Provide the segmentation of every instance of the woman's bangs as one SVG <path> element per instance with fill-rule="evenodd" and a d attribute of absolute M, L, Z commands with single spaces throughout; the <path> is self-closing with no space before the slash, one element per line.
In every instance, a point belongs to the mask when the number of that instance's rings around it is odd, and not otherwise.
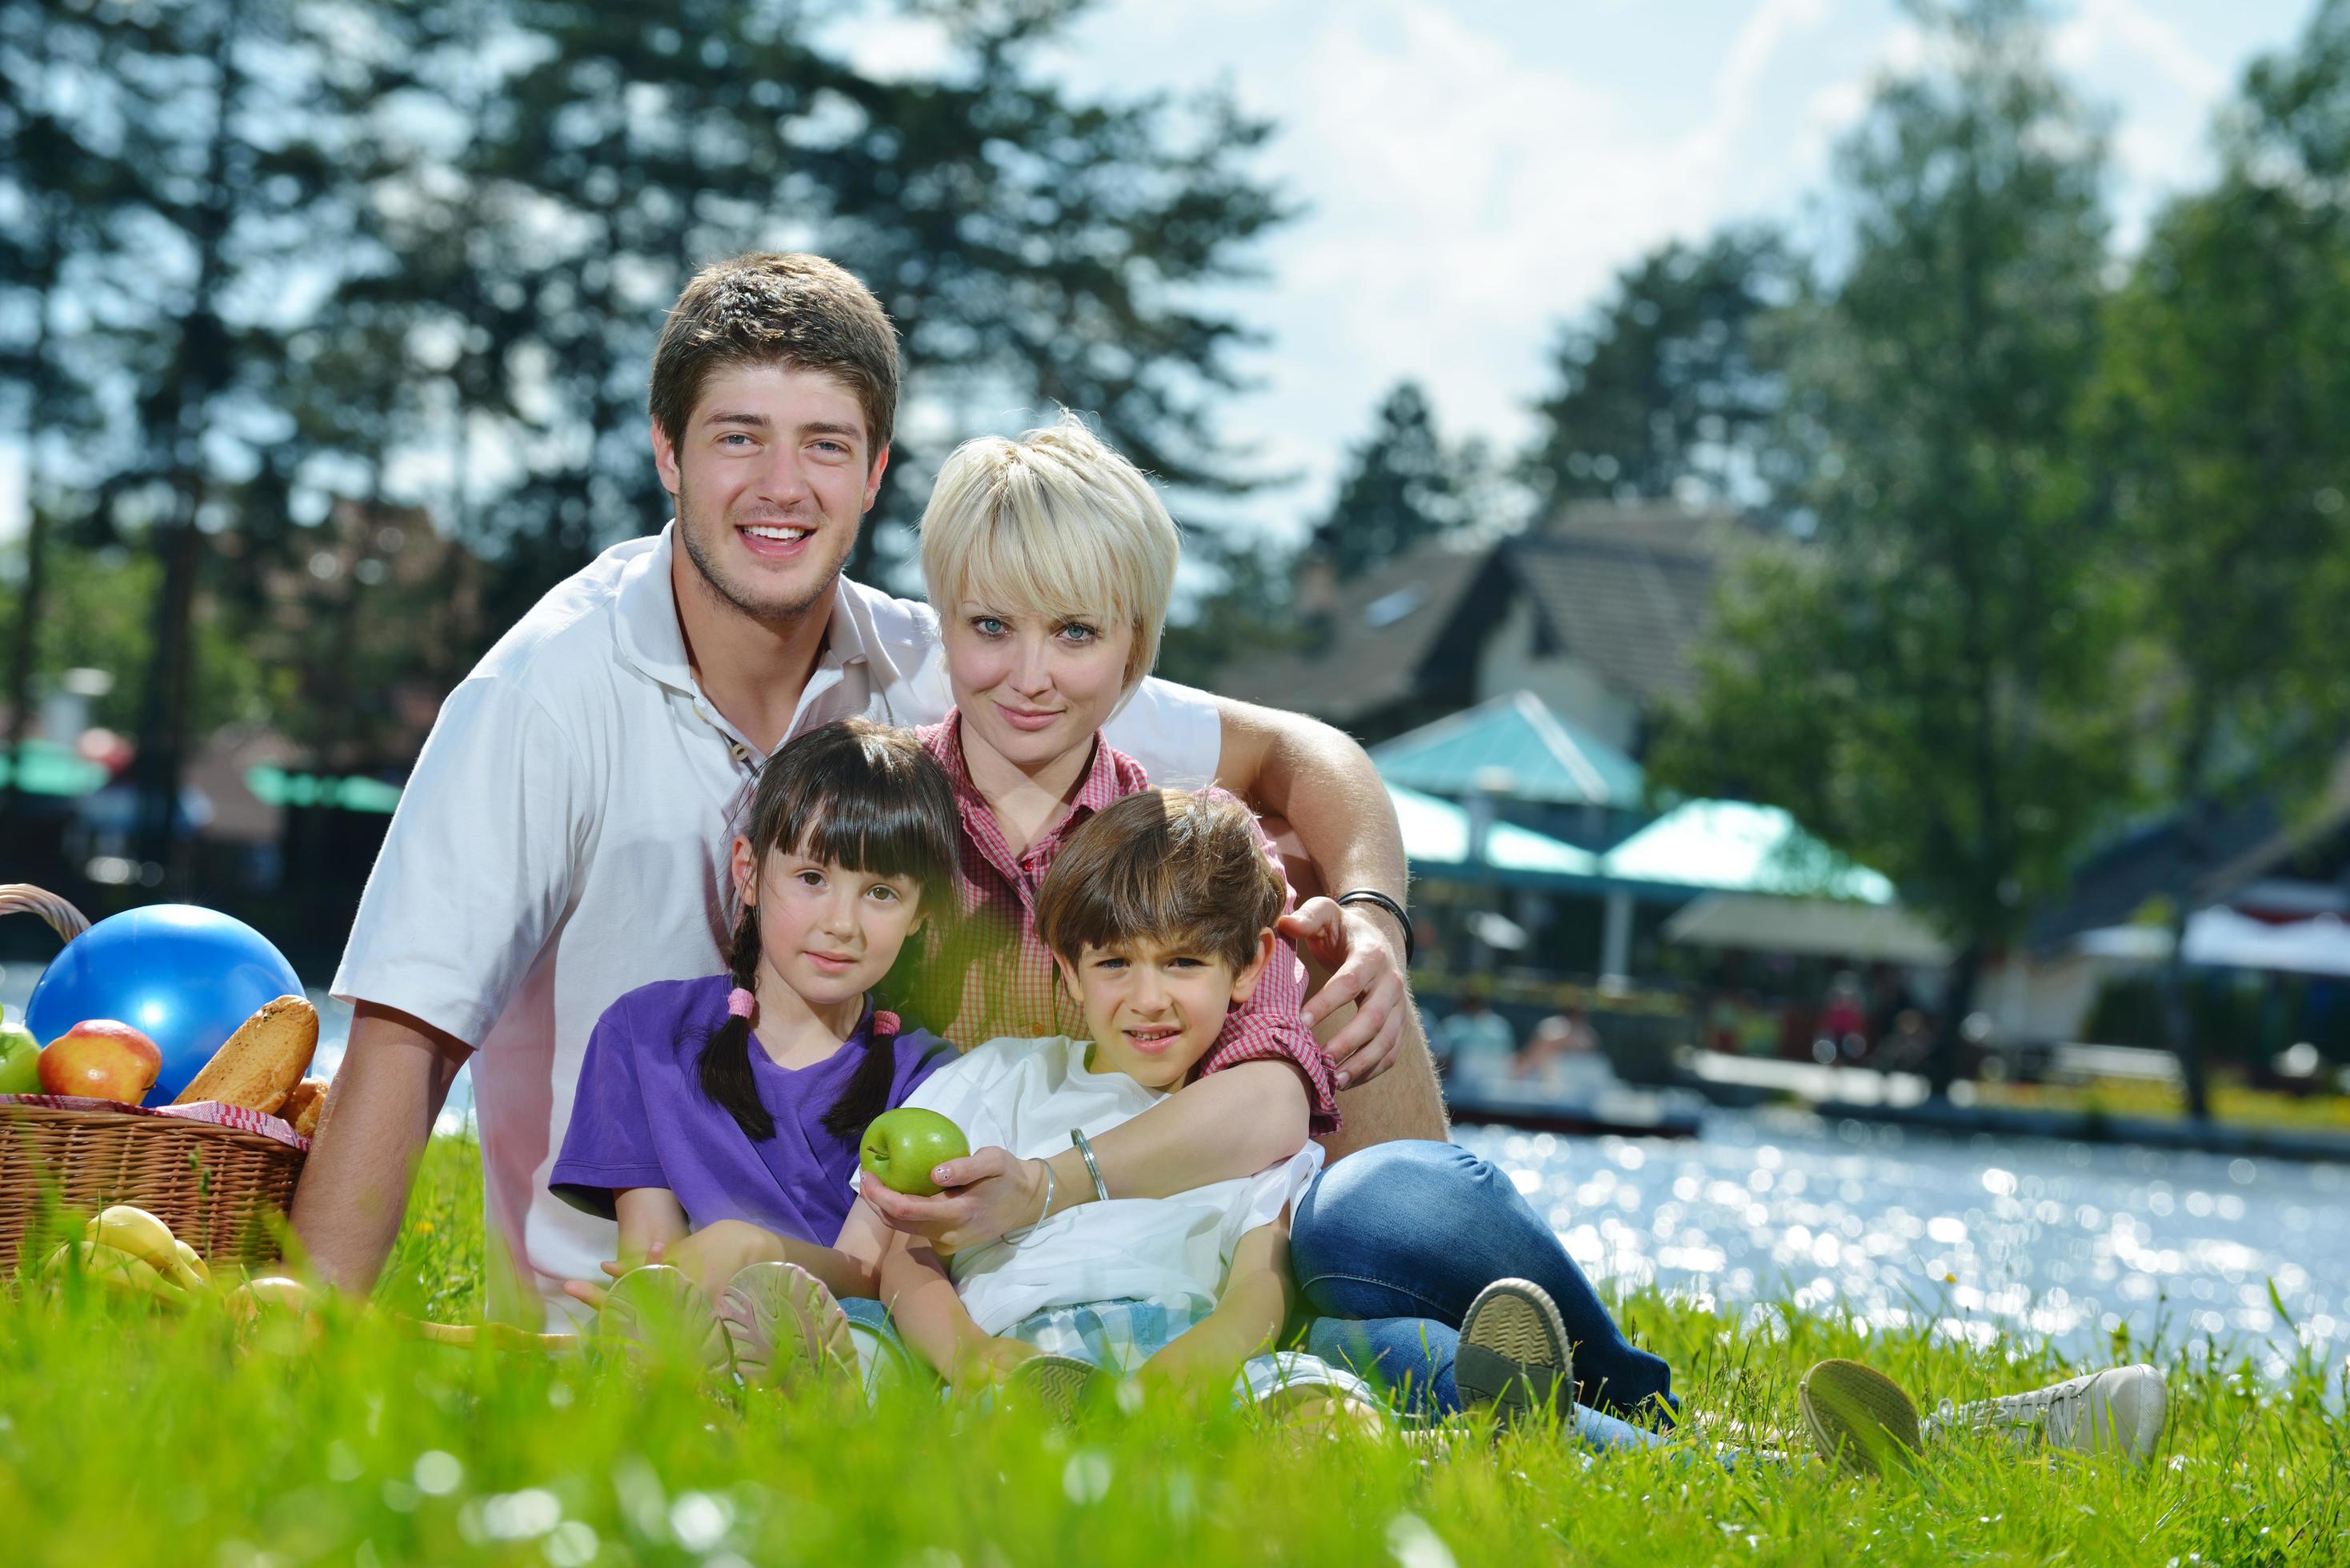
<path fill-rule="evenodd" d="M 1118 623 L 1132 618 L 1122 588 L 1127 576 L 1099 531 L 1056 525 L 1052 515 L 1015 518 L 1008 506 L 998 511 L 993 526 L 973 532 L 960 566 L 962 598 L 994 609 L 1039 615 L 1055 623 L 1076 620 Z"/>

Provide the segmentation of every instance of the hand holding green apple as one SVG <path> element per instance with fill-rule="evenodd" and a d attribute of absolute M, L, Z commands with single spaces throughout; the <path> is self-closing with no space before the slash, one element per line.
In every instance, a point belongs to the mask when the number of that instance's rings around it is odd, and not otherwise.
<path fill-rule="evenodd" d="M 931 1176 L 935 1167 L 948 1160 L 967 1158 L 971 1151 L 963 1133 L 950 1118 L 928 1109 L 903 1106 L 885 1113 L 868 1125 L 859 1149 L 859 1166 L 897 1193 L 928 1197 L 941 1190 Z"/>

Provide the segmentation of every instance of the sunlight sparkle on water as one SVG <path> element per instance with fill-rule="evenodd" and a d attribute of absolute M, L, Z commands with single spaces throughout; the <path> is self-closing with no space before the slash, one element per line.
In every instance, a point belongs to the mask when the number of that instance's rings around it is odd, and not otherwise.
<path fill-rule="evenodd" d="M 1884 1327 L 1927 1321 L 1949 1337 L 1991 1346 L 2004 1329 L 2033 1330 L 2085 1361 L 2110 1356 L 2114 1332 L 2126 1325 L 2134 1344 L 2210 1340 L 2280 1371 L 2295 1335 L 2329 1358 L 2350 1347 L 2350 1229 L 2334 1221 L 2350 1190 L 2350 1171 L 2339 1167 L 2067 1144 L 1934 1138 L 1854 1122 L 1829 1125 L 1795 1113 L 1715 1114 L 1702 1140 L 1568 1139 L 1491 1127 L 1457 1128 L 1459 1142 L 1498 1163 L 1602 1289 L 1656 1283 L 1676 1294 L 1730 1306 L 1781 1294 L 1809 1309 L 1841 1305 Z"/>

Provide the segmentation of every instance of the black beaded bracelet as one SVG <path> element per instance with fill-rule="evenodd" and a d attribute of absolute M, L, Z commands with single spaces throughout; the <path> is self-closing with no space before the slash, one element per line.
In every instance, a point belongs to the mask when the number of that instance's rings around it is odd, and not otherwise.
<path fill-rule="evenodd" d="M 1357 902 L 1375 905 L 1392 915 L 1401 929 L 1405 950 L 1405 964 L 1408 969 L 1413 961 L 1415 945 L 1411 922 L 1404 907 L 1399 900 L 1380 890 L 1369 888 L 1357 888 L 1339 894 L 1335 901 L 1342 907 Z"/>

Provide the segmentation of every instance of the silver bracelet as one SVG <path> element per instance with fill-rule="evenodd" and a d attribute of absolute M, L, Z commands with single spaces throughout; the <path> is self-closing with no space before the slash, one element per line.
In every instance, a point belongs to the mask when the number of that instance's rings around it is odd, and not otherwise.
<path fill-rule="evenodd" d="M 1074 1145 L 1079 1151 L 1091 1178 L 1097 1200 L 1107 1203 L 1110 1199 L 1088 1139 L 1081 1129 L 1073 1128 L 1070 1135 Z"/>
<path fill-rule="evenodd" d="M 1008 1232 L 998 1239 L 1006 1244 L 1016 1246 L 1023 1244 L 1051 1214 L 1055 1188 L 1055 1175 L 1048 1158 L 1040 1162 L 1045 1165 L 1047 1176 L 1047 1190 L 1038 1219 L 1022 1229 L 1017 1236 Z"/>

